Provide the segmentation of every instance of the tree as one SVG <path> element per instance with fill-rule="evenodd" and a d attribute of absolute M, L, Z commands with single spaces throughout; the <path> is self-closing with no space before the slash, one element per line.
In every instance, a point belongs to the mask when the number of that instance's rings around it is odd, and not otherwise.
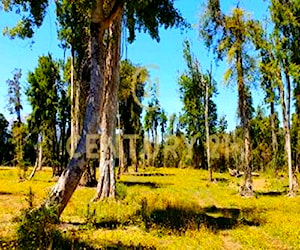
<path fill-rule="evenodd" d="M 184 112 L 181 116 L 181 125 L 186 130 L 187 138 L 192 145 L 193 155 L 192 153 L 193 160 L 192 158 L 193 165 L 197 168 L 207 166 L 208 162 L 205 156 L 205 141 L 207 140 L 206 133 L 206 129 L 214 133 L 217 121 L 216 106 L 211 97 L 216 94 L 216 84 L 209 74 L 204 75 L 201 71 L 200 65 L 198 61 L 191 52 L 190 43 L 186 40 L 184 43 L 183 55 L 187 65 L 187 71 L 180 76 L 178 81 L 180 94 L 180 98 L 183 103 L 183 110 Z M 207 114 L 207 119 L 205 119 L 205 114 Z"/>
<path fill-rule="evenodd" d="M 252 179 L 251 174 L 252 169 L 251 158 L 251 143 L 249 121 L 249 114 L 247 100 L 250 94 L 247 84 L 249 80 L 253 81 L 252 73 L 253 75 L 254 61 L 249 54 L 249 50 L 255 39 L 256 32 L 260 27 L 257 22 L 247 18 L 243 10 L 238 7 L 233 9 L 231 15 L 226 15 L 221 12 L 219 1 L 213 0 L 209 0 L 206 12 L 207 13 L 200 28 L 200 33 L 205 42 L 208 47 L 213 47 L 218 59 L 222 59 L 226 56 L 230 66 L 224 76 L 226 82 L 233 79 L 237 80 L 238 92 L 238 113 L 244 133 L 244 148 L 245 152 L 244 163 L 245 181 L 241 190 L 241 195 L 249 196 L 253 195 Z"/>
<path fill-rule="evenodd" d="M 46 202 L 47 206 L 57 205 L 58 209 L 57 214 L 60 215 L 64 209 L 73 193 L 86 167 L 86 134 L 96 134 L 100 124 L 101 133 L 101 154 L 107 154 L 108 158 L 102 159 L 102 163 L 106 165 L 100 168 L 105 171 L 100 173 L 100 178 L 109 182 L 104 183 L 98 182 L 98 192 L 95 198 L 103 197 L 101 194 L 102 190 L 113 195 L 115 190 L 108 191 L 107 185 L 112 184 L 115 182 L 111 179 L 114 175 L 112 170 L 113 166 L 113 162 L 110 145 L 111 134 L 114 130 L 114 126 L 113 119 L 108 118 L 112 113 L 105 113 L 112 110 L 112 105 L 116 106 L 119 74 L 119 56 L 121 25 L 121 19 L 123 15 L 129 32 L 129 41 L 135 40 L 135 29 L 148 31 L 152 38 L 159 40 L 158 28 L 161 24 L 166 28 L 174 26 L 178 27 L 184 23 L 184 21 L 177 9 L 175 9 L 171 0 L 162 1 L 143 1 L 143 5 L 132 1 L 108 1 L 98 0 L 91 6 L 90 23 L 90 70 L 90 86 L 85 115 L 83 129 L 73 157 L 70 161 L 67 168 L 62 174 L 58 182 L 51 192 Z M 34 2 L 30 1 L 27 9 L 30 14 L 26 20 L 29 20 L 29 30 L 23 25 L 25 32 L 20 35 L 24 35 L 32 36 L 32 26 L 40 26 L 47 2 L 47 1 Z M 5 9 L 13 6 L 20 7 L 28 1 L 21 1 L 17 3 L 13 3 L 9 1 Z M 114 38 L 107 44 L 103 43 L 106 38 L 112 37 L 112 31 L 114 31 Z M 106 83 L 108 79 L 117 82 Z M 145 13 L 151 13 L 151 15 L 145 15 Z M 101 94 L 106 92 L 106 96 Z M 98 118 L 100 114 L 100 123 Z M 108 96 L 111 101 L 107 100 Z"/>
<path fill-rule="evenodd" d="M 156 86 L 155 83 L 152 87 L 151 92 L 151 99 L 148 104 L 144 118 L 144 128 L 146 133 L 147 131 L 148 139 L 148 143 L 147 141 L 148 146 L 144 147 L 147 152 L 148 164 L 151 166 L 156 166 L 156 157 L 159 150 L 158 131 L 159 125 L 162 125 L 162 129 L 164 132 L 165 128 L 165 121 L 162 121 L 162 118 L 165 119 L 164 114 L 162 114 L 162 110 L 158 99 L 156 95 Z"/>
<path fill-rule="evenodd" d="M 136 135 L 142 137 L 142 129 L 141 116 L 143 109 L 142 103 L 142 99 L 144 95 L 144 87 L 148 78 L 148 72 L 146 68 L 139 66 L 134 64 L 128 60 L 123 60 L 125 61 L 121 61 L 120 70 L 120 84 L 118 94 L 118 100 L 120 120 L 119 129 L 119 133 L 120 147 L 119 149 L 120 153 L 119 162 L 123 163 L 119 165 L 119 173 L 128 171 L 128 166 L 131 165 L 130 148 L 130 142 L 132 138 L 124 138 L 124 135 Z M 131 152 L 134 159 L 133 163 L 136 170 L 138 166 L 138 154 L 140 150 L 141 146 L 141 138 L 138 138 L 135 152 Z"/>
<path fill-rule="evenodd" d="M 9 154 L 9 149 L 11 149 L 10 145 L 9 144 L 9 138 L 10 136 L 8 131 L 8 127 L 9 123 L 8 122 L 2 113 L 0 113 L 0 165 L 4 165 L 7 164 L 8 161 L 12 160 Z"/>
<path fill-rule="evenodd" d="M 20 80 L 22 75 L 21 70 L 22 69 L 15 69 L 13 73 L 13 80 L 8 79 L 7 81 L 8 89 L 8 98 L 9 96 L 8 104 L 8 108 L 11 114 L 16 113 L 18 123 L 21 123 L 21 112 L 22 108 L 21 99 L 21 89 Z"/>
<path fill-rule="evenodd" d="M 29 72 L 28 77 L 29 86 L 26 92 L 29 102 L 32 107 L 32 111 L 29 122 L 31 130 L 35 133 L 40 134 L 41 138 L 41 144 L 45 164 L 53 167 L 53 174 L 55 175 L 59 174 L 56 168 L 57 164 L 58 166 L 59 152 L 57 147 L 58 141 L 56 130 L 57 126 L 57 114 L 59 98 L 58 93 L 58 89 L 60 78 L 58 64 L 52 59 L 51 54 L 47 56 L 42 56 L 39 58 L 38 65 L 33 72 Z"/>
<path fill-rule="evenodd" d="M 296 182 L 294 178 L 292 162 L 291 130 L 290 121 L 291 84 L 292 80 L 299 80 L 299 69 L 300 71 L 298 52 L 299 48 L 299 44 L 298 40 L 299 36 L 299 21 L 297 18 L 297 13 L 299 13 L 299 4 L 293 1 L 277 0 L 272 0 L 270 8 L 271 16 L 274 26 L 271 37 L 267 40 L 265 34 L 258 44 L 261 49 L 266 52 L 270 59 L 267 61 L 262 61 L 262 68 L 265 75 L 267 75 L 269 80 L 274 82 L 274 84 L 278 89 L 281 103 L 283 120 L 285 146 L 286 158 L 289 176 L 289 196 L 295 196 L 296 188 Z"/>
<path fill-rule="evenodd" d="M 20 79 L 22 75 L 20 69 L 15 69 L 14 73 L 13 80 L 7 80 L 9 101 L 8 102 L 8 108 L 11 114 L 16 113 L 17 119 L 12 126 L 12 139 L 11 141 L 14 147 L 14 161 L 22 173 L 20 173 L 19 178 L 23 181 L 26 177 L 26 173 L 27 169 L 25 166 L 25 162 L 24 151 L 26 143 L 25 139 L 26 135 L 26 130 L 25 125 L 26 124 L 22 123 L 21 114 L 22 107 L 21 102 L 21 92 Z"/>

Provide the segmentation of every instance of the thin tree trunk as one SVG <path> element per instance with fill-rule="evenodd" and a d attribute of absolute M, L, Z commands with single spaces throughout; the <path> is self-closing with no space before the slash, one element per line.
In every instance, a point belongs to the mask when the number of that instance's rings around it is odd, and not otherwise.
<path fill-rule="evenodd" d="M 124 167 L 125 167 L 124 164 L 124 147 L 123 143 L 124 141 L 124 137 L 123 130 L 120 129 L 120 125 L 119 127 L 119 165 L 118 174 L 118 178 L 120 178 L 121 174 L 123 174 L 125 170 Z M 118 119 L 119 121 L 119 118 Z"/>
<path fill-rule="evenodd" d="M 42 170 L 43 156 L 43 152 L 42 141 L 41 141 L 39 146 L 38 159 L 38 165 L 37 163 L 38 167 L 38 170 Z"/>
<path fill-rule="evenodd" d="M 29 180 L 31 180 L 34 176 L 36 172 L 38 165 L 38 160 L 36 160 L 34 167 L 29 177 Z"/>
<path fill-rule="evenodd" d="M 98 180 L 97 191 L 93 201 L 109 197 L 115 198 L 115 185 L 114 162 L 114 150 L 113 145 L 118 101 L 117 96 L 119 85 L 120 54 L 121 25 L 122 15 L 121 11 L 109 28 L 108 34 L 107 49 L 105 70 L 104 95 L 104 102 L 101 108 L 101 123 L 100 127 L 101 131 L 100 146 L 99 178 Z"/>
<path fill-rule="evenodd" d="M 282 79 L 281 74 L 279 71 L 278 73 L 279 89 L 281 102 L 283 119 L 284 130 L 285 144 L 286 157 L 288 165 L 289 183 L 289 196 L 295 196 L 295 191 L 292 164 L 291 140 L 290 131 L 289 121 L 289 117 L 288 116 L 289 112 L 287 109 L 285 97 L 284 85 Z"/>
<path fill-rule="evenodd" d="M 72 157 L 75 151 L 76 143 L 76 102 L 74 79 L 74 49 L 72 45 L 71 52 L 71 84 L 70 88 L 71 94 L 70 93 L 71 105 L 71 153 L 70 157 Z"/>
<path fill-rule="evenodd" d="M 237 65 L 238 85 L 239 107 L 241 122 L 244 134 L 244 179 L 244 183 L 242 187 L 240 192 L 242 196 L 246 196 L 248 197 L 253 196 L 252 176 L 251 155 L 251 147 L 249 121 L 247 104 L 247 92 L 244 81 L 243 68 L 243 62 L 241 52 L 238 48 L 237 57 Z"/>
<path fill-rule="evenodd" d="M 96 5 L 91 14 L 91 37 L 90 41 L 91 45 L 91 81 L 88 102 L 86 110 L 83 128 L 79 142 L 76 148 L 75 153 L 69 163 L 67 169 L 63 172 L 58 181 L 51 191 L 49 196 L 45 203 L 47 207 L 57 206 L 57 215 L 60 216 L 63 211 L 76 188 L 84 171 L 86 168 L 86 134 L 96 134 L 97 132 L 99 121 L 99 114 L 101 109 L 103 85 L 104 81 L 104 66 L 102 40 L 103 42 L 105 26 L 102 25 L 104 19 L 102 9 L 103 5 L 103 1 L 97 1 Z"/>
<path fill-rule="evenodd" d="M 211 183 L 212 180 L 212 169 L 210 163 L 210 138 L 209 125 L 208 116 L 209 108 L 208 110 L 209 104 L 209 90 L 210 84 L 211 79 L 210 80 L 209 78 L 209 82 L 205 82 L 204 80 L 205 88 L 205 120 L 206 138 L 206 147 L 207 159 L 207 163 L 209 174 L 209 178 L 208 178 Z M 210 79 L 211 78 L 211 73 L 210 71 Z"/>
<path fill-rule="evenodd" d="M 277 164 L 278 146 L 277 135 L 276 131 L 275 120 L 275 108 L 274 101 L 271 101 L 270 104 L 270 122 L 271 126 L 272 140 L 272 156 L 273 154 L 272 161 L 273 169 L 275 172 L 276 174 L 277 170 Z"/>

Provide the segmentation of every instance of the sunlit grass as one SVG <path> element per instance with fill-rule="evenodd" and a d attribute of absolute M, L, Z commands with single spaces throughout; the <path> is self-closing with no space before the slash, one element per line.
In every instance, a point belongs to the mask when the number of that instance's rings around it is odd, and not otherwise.
<path fill-rule="evenodd" d="M 145 170 L 144 174 L 138 175 L 131 174 L 123 175 L 119 181 L 124 196 L 123 199 L 99 201 L 95 203 L 91 202 L 96 190 L 92 188 L 78 187 L 66 208 L 61 218 L 61 228 L 74 237 L 83 241 L 96 248 L 105 247 L 130 248 L 130 247 L 154 249 L 298 249 L 300 245 L 300 197 L 290 198 L 286 197 L 287 185 L 287 176 L 279 179 L 263 174 L 254 178 L 254 187 L 256 191 L 256 196 L 252 198 L 243 198 L 238 195 L 239 188 L 243 180 L 231 177 L 226 173 L 215 173 L 213 177 L 217 180 L 213 183 L 207 181 L 208 174 L 205 170 L 153 168 Z M 51 180 L 51 169 L 46 168 L 42 171 L 37 172 L 32 181 L 19 182 L 17 169 L 11 168 L 0 168 L 0 238 L 9 240 L 15 238 L 15 225 L 14 218 L 19 215 L 21 210 L 27 206 L 26 197 L 31 187 L 34 194 L 34 205 L 40 204 L 55 183 Z"/>

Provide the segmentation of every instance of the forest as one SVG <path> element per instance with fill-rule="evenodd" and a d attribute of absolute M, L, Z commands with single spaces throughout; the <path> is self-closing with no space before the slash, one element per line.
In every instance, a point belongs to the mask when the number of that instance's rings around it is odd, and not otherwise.
<path fill-rule="evenodd" d="M 54 12 L 59 45 L 68 57 L 57 59 L 48 51 L 39 57 L 35 67 L 26 76 L 26 87 L 20 83 L 25 71 L 16 66 L 5 83 L 7 100 L 5 106 L 10 115 L 10 119 L 0 112 L 0 186 L 0 248 L 5 249 L 299 249 L 300 244 L 298 183 L 300 160 L 300 3 L 296 0 L 267 0 L 268 7 L 265 20 L 256 20 L 237 1 L 228 13 L 224 11 L 220 0 L 205 0 L 196 25 L 190 24 L 172 0 L 93 0 L 56 0 Z M 197 42 L 186 39 L 177 42 L 182 43 L 181 54 L 185 68 L 180 69 L 175 88 L 179 89 L 180 112 L 168 113 L 161 103 L 156 82 L 151 79 L 151 70 L 145 65 L 120 56 L 123 40 L 134 44 L 140 32 L 147 33 L 155 42 L 159 42 L 161 28 L 181 31 L 194 29 L 198 36 Z M 1 0 L 0 11 L 17 13 L 19 20 L 14 27 L 3 29 L 3 36 L 16 40 L 34 39 L 35 32 L 42 26 L 51 1 Z M 215 99 L 220 90 L 211 68 L 205 71 L 194 47 L 194 43 L 202 43 L 212 56 L 213 64 L 226 63 L 223 81 L 237 90 L 237 123 L 234 129 L 228 129 L 227 117 L 219 114 Z M 263 105 L 254 106 L 254 84 L 263 94 Z M 24 98 L 30 106 L 30 114 L 24 113 Z"/>

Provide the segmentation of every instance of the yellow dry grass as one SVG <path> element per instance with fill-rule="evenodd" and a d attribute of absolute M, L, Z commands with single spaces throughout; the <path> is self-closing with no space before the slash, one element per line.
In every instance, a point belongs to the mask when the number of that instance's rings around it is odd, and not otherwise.
<path fill-rule="evenodd" d="M 300 197 L 290 198 L 286 197 L 288 179 L 284 178 L 279 180 L 262 174 L 254 179 L 254 187 L 257 191 L 255 198 L 241 198 L 238 193 L 242 180 L 231 177 L 227 174 L 214 173 L 215 182 L 210 184 L 207 180 L 208 172 L 203 170 L 162 168 L 156 169 L 147 169 L 147 175 L 137 176 L 133 174 L 124 175 L 118 183 L 125 198 L 117 200 L 106 200 L 95 203 L 90 202 L 96 190 L 92 188 L 79 187 L 76 191 L 65 210 L 61 218 L 61 229 L 73 237 L 88 244 L 96 249 L 113 247 L 124 249 L 140 248 L 149 249 L 300 249 Z M 26 197 L 30 186 L 35 196 L 35 205 L 39 204 L 43 200 L 50 188 L 55 183 L 51 179 L 51 169 L 45 169 L 37 173 L 32 181 L 18 182 L 18 174 L 16 169 L 10 168 L 0 168 L 0 239 L 8 241 L 14 239 L 16 225 L 13 218 L 19 215 L 21 210 L 27 206 Z M 89 203 L 89 215 L 86 215 Z"/>

